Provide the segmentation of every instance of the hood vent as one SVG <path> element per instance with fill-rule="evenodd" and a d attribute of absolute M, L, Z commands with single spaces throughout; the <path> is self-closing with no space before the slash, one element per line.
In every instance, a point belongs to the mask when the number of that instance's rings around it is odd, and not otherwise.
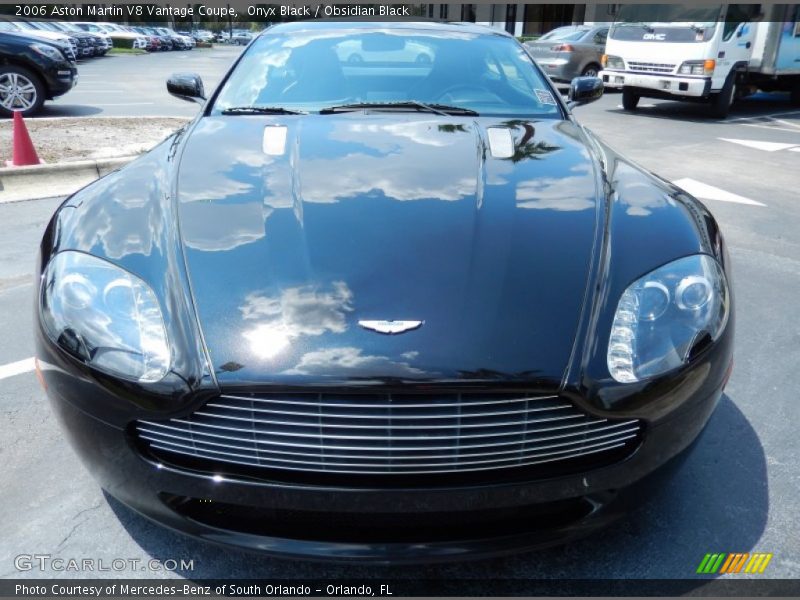
<path fill-rule="evenodd" d="M 511 132 L 508 128 L 490 127 L 487 131 L 491 155 L 495 158 L 499 158 L 503 159 L 512 157 L 514 153 L 514 144 Z"/>
<path fill-rule="evenodd" d="M 285 151 L 287 132 L 286 126 L 266 126 L 264 130 L 262 148 L 264 153 L 271 156 L 282 156 Z"/>

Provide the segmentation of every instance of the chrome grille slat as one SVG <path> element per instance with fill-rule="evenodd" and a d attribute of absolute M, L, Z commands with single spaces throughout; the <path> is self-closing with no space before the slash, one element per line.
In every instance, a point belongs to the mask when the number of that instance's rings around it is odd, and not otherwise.
<path fill-rule="evenodd" d="M 326 423 L 310 423 L 298 421 L 279 421 L 233 416 L 202 411 L 198 411 L 193 414 L 199 416 L 272 425 L 292 427 L 316 427 L 344 429 L 370 429 L 383 430 L 387 428 L 386 424 L 381 425 Z M 524 425 L 530 421 L 507 421 L 509 422 L 493 423 L 489 422 L 485 423 L 462 424 L 461 428 L 507 427 Z M 398 425 L 390 424 L 391 429 L 453 429 L 452 425 Z M 547 422 L 567 420 L 581 418 L 583 415 L 565 415 L 534 420 L 529 422 Z M 390 421 L 395 417 L 388 415 L 383 420 Z M 360 417 L 354 417 L 355 421 Z"/>
<path fill-rule="evenodd" d="M 664 73 L 672 73 L 675 68 L 675 64 L 632 61 L 627 61 L 627 65 L 631 71 L 641 72 Z"/>
<path fill-rule="evenodd" d="M 173 463 L 187 457 L 208 462 L 210 472 L 214 463 L 237 464 L 244 468 L 325 473 L 354 473 L 368 475 L 393 475 L 433 473 L 453 473 L 528 466 L 606 454 L 617 458 L 621 448 L 635 448 L 642 427 L 638 420 L 610 420 L 586 414 L 561 397 L 521 393 L 494 394 L 483 392 L 441 393 L 367 393 L 347 395 L 315 392 L 250 395 L 221 395 L 187 417 L 162 421 L 141 421 L 136 424 L 136 435 L 151 451 Z"/>
<path fill-rule="evenodd" d="M 242 446 L 197 439 L 192 440 L 170 434 L 154 433 L 142 428 L 140 430 L 141 438 L 157 443 L 167 443 L 178 446 L 194 448 L 185 444 L 179 444 L 162 438 L 184 442 L 224 447 L 235 450 L 253 450 L 253 446 Z M 576 440 L 570 440 L 542 446 L 538 445 L 542 440 L 536 440 L 528 450 L 542 450 L 592 442 L 611 437 L 618 437 L 623 434 L 636 433 L 639 427 L 632 427 L 627 429 L 601 435 L 582 434 L 585 438 Z M 504 454 L 519 453 L 519 450 L 498 450 L 495 445 L 490 445 L 491 452 L 460 452 L 459 457 L 473 457 Z M 318 457 L 319 453 L 309 453 L 285 450 L 265 449 L 259 451 L 269 454 L 284 454 L 298 456 Z M 392 455 L 392 460 L 417 460 L 421 456 L 409 456 L 396 453 Z M 325 457 L 330 458 L 352 458 L 352 456 L 326 452 Z M 452 454 L 438 455 L 425 454 L 424 458 L 451 458 Z M 385 460 L 383 456 L 362 456 L 366 460 Z M 375 451 L 382 450 L 386 452 L 400 449 L 379 449 Z M 416 451 L 421 452 L 427 452 L 430 448 L 425 448 Z M 363 448 L 357 448 L 352 451 L 363 451 Z M 403 447 L 404 451 L 413 451 Z M 520 442 L 513 442 L 514 446 Z"/>
<path fill-rule="evenodd" d="M 466 439 L 509 436 L 517 434 L 519 432 L 506 432 L 498 431 L 498 432 L 474 434 L 425 436 L 400 436 L 392 435 L 391 440 L 408 440 L 412 441 L 421 439 L 434 440 L 457 439 Z M 318 439 L 320 434 L 291 432 L 271 430 L 259 430 L 260 434 Z M 388 436 L 354 435 L 337 435 L 325 433 L 324 439 L 331 439 L 368 440 L 386 440 Z M 193 422 L 180 419 L 174 419 L 173 422 L 184 423 L 191 426 L 204 426 L 225 429 L 230 429 L 224 426 L 199 422 Z M 563 425 L 550 428 L 543 428 L 529 431 L 529 433 L 538 433 L 544 431 L 550 431 L 569 427 L 569 425 Z M 583 426 L 587 423 L 577 423 L 576 426 Z M 251 431 L 238 428 L 237 431 Z"/>
<path fill-rule="evenodd" d="M 281 463 L 300 464 L 307 466 L 325 466 L 361 468 L 372 468 L 383 465 L 357 462 L 325 462 L 305 460 L 297 460 L 271 457 L 263 460 Z M 564 449 L 550 452 L 526 452 L 522 459 L 551 457 L 573 452 L 573 450 Z M 498 463 L 518 460 L 516 456 L 508 458 L 494 458 L 486 460 L 473 460 L 461 461 L 459 465 Z M 619 443 L 636 436 L 632 434 L 618 439 L 584 446 L 580 451 L 584 451 L 588 449 L 604 447 L 610 445 Z M 199 449 L 202 453 L 252 459 L 252 455 L 208 449 Z M 407 466 L 410 468 L 415 467 L 439 467 L 447 465 L 450 461 L 445 462 L 421 463 Z M 164 444 L 174 446 L 183 451 L 185 447 L 162 441 L 158 445 Z M 429 457 L 421 457 L 415 460 L 429 460 Z"/>
<path fill-rule="evenodd" d="M 288 400 L 281 398 L 273 398 L 267 399 L 254 397 L 223 395 L 219 399 L 228 400 L 234 400 L 259 403 L 274 403 L 307 406 L 314 405 L 323 408 L 337 408 L 344 407 L 361 409 L 378 408 L 386 408 L 386 404 L 381 404 L 326 402 L 321 401 L 312 403 L 306 401 Z M 466 402 L 436 403 L 436 407 L 452 407 L 488 405 L 534 401 L 558 400 L 558 396 L 537 396 L 535 397 L 527 397 L 505 398 L 493 400 L 470 400 Z M 431 408 L 432 403 L 412 403 L 400 405 L 404 408 Z"/>
<path fill-rule="evenodd" d="M 564 459 L 564 457 L 556 457 L 529 461 L 521 465 L 517 462 L 507 465 L 475 466 L 460 468 L 456 471 L 483 471 L 509 467 L 528 466 L 553 462 Z M 350 470 L 331 468 L 326 468 L 324 472 L 343 474 L 365 474 L 382 475 L 386 474 L 386 470 L 376 470 L 372 471 L 360 470 Z M 610 446 L 573 453 L 569 458 L 585 456 L 624 447 L 624 442 Z M 250 466 L 268 466 L 269 468 L 308 472 L 321 472 L 320 468 L 296 467 L 288 467 L 280 464 L 270 465 L 261 465 L 254 462 Z M 454 468 L 444 469 L 405 470 L 398 473 L 413 475 L 424 474 L 452 473 Z M 235 464 L 249 464 L 236 460 L 232 460 L 221 457 L 199 454 L 190 456 Z M 169 448 L 153 445 L 152 447 L 157 449 L 175 452 Z"/>
<path fill-rule="evenodd" d="M 608 431 L 632 425 L 638 426 L 634 420 L 616 422 L 611 425 L 603 425 L 605 420 L 584 424 L 574 425 L 582 427 L 579 431 L 568 432 L 557 435 L 540 436 L 536 438 L 535 442 L 547 441 L 591 434 L 600 431 Z M 393 448 L 373 446 L 334 446 L 326 444 L 326 449 L 337 451 L 342 450 L 364 451 L 366 449 L 372 452 L 389 452 L 395 450 L 416 451 L 452 449 L 452 446 L 397 446 Z M 266 439 L 268 440 L 254 440 L 258 444 L 271 445 L 294 448 L 318 448 L 319 444 L 306 444 Z M 151 433 L 157 435 L 170 435 L 162 432 L 149 430 L 145 427 L 155 427 L 167 429 L 171 431 L 186 431 L 182 428 L 166 425 L 155 422 L 142 422 L 138 429 L 142 433 Z M 510 445 L 520 445 L 519 440 L 507 442 L 496 442 L 480 444 L 459 444 L 460 449 L 469 449 L 489 447 L 500 447 Z M 253 440 L 243 438 L 206 432 L 198 433 L 194 431 L 195 436 L 202 436 L 237 442 L 248 442 Z"/>
<path fill-rule="evenodd" d="M 559 406 L 549 407 L 540 407 L 527 409 L 478 413 L 461 412 L 461 418 L 478 418 L 490 416 L 500 416 L 538 412 L 564 410 L 572 408 L 568 403 Z M 205 408 L 218 408 L 226 410 L 245 411 L 256 413 L 279 414 L 285 416 L 299 416 L 316 418 L 320 415 L 316 413 L 289 411 L 284 411 L 276 409 L 250 408 L 234 406 L 226 406 L 216 403 L 208 403 Z M 443 419 L 452 418 L 454 415 L 446 414 L 434 415 L 416 414 L 406 415 L 392 412 L 391 419 Z M 388 415 L 367 415 L 326 413 L 324 418 L 361 419 L 389 419 Z M 407 407 L 391 407 L 395 409 L 402 409 Z"/>

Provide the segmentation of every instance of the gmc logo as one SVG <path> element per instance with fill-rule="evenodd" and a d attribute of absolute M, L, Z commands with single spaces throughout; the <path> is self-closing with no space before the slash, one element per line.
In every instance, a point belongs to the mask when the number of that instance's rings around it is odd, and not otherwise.
<path fill-rule="evenodd" d="M 661 41 L 665 40 L 666 36 L 666 34 L 662 33 L 645 33 L 643 36 L 643 40 L 656 40 Z"/>

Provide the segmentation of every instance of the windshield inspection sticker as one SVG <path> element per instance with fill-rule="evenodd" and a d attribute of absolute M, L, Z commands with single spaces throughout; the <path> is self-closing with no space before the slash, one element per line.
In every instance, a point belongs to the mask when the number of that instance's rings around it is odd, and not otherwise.
<path fill-rule="evenodd" d="M 538 99 L 542 104 L 546 104 L 555 105 L 557 104 L 553 96 L 550 92 L 545 90 L 535 89 L 534 91 Z"/>

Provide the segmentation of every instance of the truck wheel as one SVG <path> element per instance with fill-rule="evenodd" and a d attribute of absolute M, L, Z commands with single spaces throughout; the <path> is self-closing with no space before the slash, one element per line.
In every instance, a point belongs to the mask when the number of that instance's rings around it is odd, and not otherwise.
<path fill-rule="evenodd" d="M 721 91 L 717 94 L 712 96 L 711 105 L 711 113 L 713 117 L 723 119 L 727 117 L 734 100 L 736 91 L 736 73 L 732 72 L 728 77 Z"/>
<path fill-rule="evenodd" d="M 15 111 L 21 112 L 24 117 L 37 113 L 43 105 L 45 98 L 44 86 L 36 75 L 28 70 L 14 65 L 0 66 L 0 116 L 11 117 Z"/>
<path fill-rule="evenodd" d="M 622 96 L 622 103 L 624 110 L 628 111 L 632 111 L 636 110 L 640 97 L 639 95 L 635 94 L 631 88 L 627 87 L 623 87 Z"/>

